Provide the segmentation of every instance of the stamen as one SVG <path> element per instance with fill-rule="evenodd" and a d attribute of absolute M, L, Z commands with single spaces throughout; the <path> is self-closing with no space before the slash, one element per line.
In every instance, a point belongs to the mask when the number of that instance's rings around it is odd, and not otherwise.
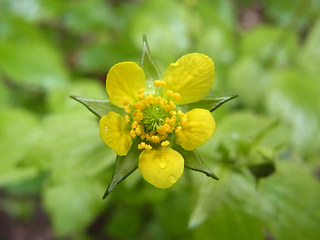
<path fill-rule="evenodd" d="M 126 113 L 129 114 L 131 113 L 131 110 L 129 105 L 126 105 L 124 108 Z"/>
<path fill-rule="evenodd" d="M 175 131 L 177 133 L 181 131 L 181 126 L 178 126 Z"/>
<path fill-rule="evenodd" d="M 184 113 L 183 112 L 179 110 L 178 113 L 179 116 L 182 117 L 184 116 Z"/>
<path fill-rule="evenodd" d="M 153 147 L 149 144 L 148 143 L 145 147 L 146 150 L 151 150 L 152 148 Z"/>
<path fill-rule="evenodd" d="M 176 99 L 177 100 L 181 100 L 181 95 L 178 93 L 174 93 L 172 97 Z"/>
<path fill-rule="evenodd" d="M 123 101 L 123 105 L 126 106 L 130 103 L 129 102 L 127 99 Z"/>
<path fill-rule="evenodd" d="M 161 144 L 161 146 L 165 146 L 164 147 L 169 145 L 170 143 L 170 142 L 166 140 L 167 141 L 162 141 Z"/>
<path fill-rule="evenodd" d="M 140 94 L 144 93 L 145 89 L 141 89 L 136 92 L 139 94 Z"/>
<path fill-rule="evenodd" d="M 155 80 L 154 82 L 154 86 L 159 87 L 166 86 L 166 82 L 162 80 Z"/>
<path fill-rule="evenodd" d="M 144 149 L 146 145 L 145 142 L 140 142 L 142 143 L 138 144 L 138 149 Z"/>
<path fill-rule="evenodd" d="M 158 136 L 151 136 L 151 141 L 154 143 L 159 143 L 160 140 Z"/>
<path fill-rule="evenodd" d="M 128 115 L 125 115 L 125 120 L 128 124 L 130 121 L 130 119 Z"/>

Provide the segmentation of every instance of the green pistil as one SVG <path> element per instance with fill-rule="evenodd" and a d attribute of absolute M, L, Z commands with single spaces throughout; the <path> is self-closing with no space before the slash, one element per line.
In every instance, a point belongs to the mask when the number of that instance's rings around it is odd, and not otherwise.
<path fill-rule="evenodd" d="M 154 104 L 156 105 L 150 105 L 142 112 L 144 116 L 143 120 L 141 122 L 143 125 L 146 132 L 148 132 L 153 131 L 151 130 L 157 131 L 157 128 L 164 124 L 167 117 L 169 117 L 169 113 L 162 107 L 158 104 Z"/>

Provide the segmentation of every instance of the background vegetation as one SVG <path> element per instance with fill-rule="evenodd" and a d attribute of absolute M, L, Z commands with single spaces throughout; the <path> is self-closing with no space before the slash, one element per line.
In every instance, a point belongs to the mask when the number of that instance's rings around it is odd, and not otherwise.
<path fill-rule="evenodd" d="M 257 239 L 293 240 L 297 239 L 316 240 L 320 235 L 320 133 L 320 14 L 320 0 L 294 0 L 290 1 L 177 0 L 168 1 L 146 0 L 109 1 L 97 0 L 0 0 L 0 239 L 160 239 L 186 239 L 253 240 Z M 139 61 L 143 33 L 147 35 L 151 51 L 162 71 L 182 55 L 191 52 L 203 52 L 214 60 L 216 68 L 215 84 L 209 95 L 217 97 L 237 93 L 241 96 L 213 112 L 218 125 L 215 134 L 199 151 L 204 161 L 220 178 L 219 182 L 200 174 L 186 170 L 177 184 L 169 190 L 159 190 L 145 182 L 137 171 L 117 187 L 105 201 L 101 199 L 112 175 L 116 155 L 98 137 L 98 119 L 78 103 L 70 99 L 68 95 L 78 95 L 91 98 L 106 99 L 105 77 L 110 67 L 120 61 Z"/>

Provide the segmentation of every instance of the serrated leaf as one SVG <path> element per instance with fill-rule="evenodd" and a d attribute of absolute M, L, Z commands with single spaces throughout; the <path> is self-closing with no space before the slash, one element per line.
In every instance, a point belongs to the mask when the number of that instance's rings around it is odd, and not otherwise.
<path fill-rule="evenodd" d="M 223 104 L 239 96 L 237 95 L 231 95 L 233 96 L 229 96 L 214 98 L 209 98 L 203 99 L 197 102 L 178 106 L 182 111 L 186 112 L 191 110 L 195 108 L 201 108 L 209 110 L 211 112 L 212 112 L 218 108 Z"/>
<path fill-rule="evenodd" d="M 69 97 L 79 102 L 88 108 L 91 112 L 95 114 L 96 116 L 101 117 L 108 114 L 111 111 L 118 113 L 121 115 L 124 115 L 124 110 L 112 104 L 109 100 L 105 100 L 93 99 L 86 98 L 75 96 L 71 96 Z"/>
<path fill-rule="evenodd" d="M 162 76 L 160 71 L 158 67 L 154 61 L 151 55 L 150 50 L 148 45 L 146 36 L 144 34 L 143 39 L 142 54 L 140 63 L 140 67 L 143 69 L 146 76 L 146 92 L 148 92 L 152 91 L 153 83 L 154 80 L 158 80 L 162 79 Z"/>
<path fill-rule="evenodd" d="M 183 157 L 184 159 L 184 166 L 189 169 L 195 171 L 201 172 L 210 177 L 214 179 L 219 180 L 219 178 L 207 167 L 205 165 L 201 159 L 201 158 L 197 150 L 188 151 L 177 145 L 176 145 L 172 147 L 179 152 Z"/>
<path fill-rule="evenodd" d="M 137 169 L 138 165 L 138 158 L 141 151 L 142 150 L 138 150 L 136 144 L 135 145 L 134 143 L 129 152 L 126 156 L 120 156 L 118 155 L 116 159 L 116 163 L 112 179 L 103 197 L 104 200 L 111 192 L 112 192 L 114 188 L 131 174 Z"/>

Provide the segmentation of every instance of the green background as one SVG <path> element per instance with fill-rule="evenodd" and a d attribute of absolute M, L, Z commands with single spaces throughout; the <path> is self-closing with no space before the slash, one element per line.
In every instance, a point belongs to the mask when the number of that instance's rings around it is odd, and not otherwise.
<path fill-rule="evenodd" d="M 278 240 L 318 240 L 320 235 L 320 54 L 320 0 L 265 1 L 197 0 L 128 0 L 124 1 L 82 0 L 0 0 L 0 240 L 30 239 L 157 239 Z M 211 57 L 215 63 L 216 75 L 214 85 L 208 96 L 219 97 L 236 93 L 240 96 L 213 112 L 217 125 L 215 133 L 199 150 L 205 164 L 221 178 L 218 182 L 200 173 L 185 170 L 183 176 L 172 188 L 165 190 L 157 189 L 144 181 L 137 170 L 114 190 L 106 200 L 101 199 L 112 176 L 116 155 L 98 137 L 98 118 L 67 96 L 73 95 L 106 100 L 105 77 L 111 66 L 121 61 L 140 61 L 143 33 L 147 36 L 151 52 L 162 72 L 182 55 L 192 52 L 201 52 Z"/>

